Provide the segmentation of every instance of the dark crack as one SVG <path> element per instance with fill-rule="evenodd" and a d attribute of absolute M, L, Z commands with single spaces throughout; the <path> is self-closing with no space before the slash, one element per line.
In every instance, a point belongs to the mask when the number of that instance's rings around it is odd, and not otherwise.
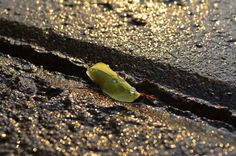
<path fill-rule="evenodd" d="M 200 117 L 204 117 L 211 120 L 215 120 L 224 122 L 231 125 L 236 128 L 236 117 L 232 115 L 232 114 L 228 108 L 223 106 L 217 105 L 212 105 L 211 103 L 188 96 L 179 93 L 165 88 L 156 83 L 152 83 L 148 81 L 137 83 L 133 83 L 137 90 L 146 94 L 155 95 L 160 101 L 165 102 L 159 106 L 172 106 L 167 109 L 173 113 L 180 115 L 189 117 L 189 114 L 184 113 L 184 111 L 189 111 L 194 114 Z M 52 71 L 57 71 L 62 73 L 66 75 L 70 75 L 80 77 L 90 83 L 90 81 L 85 73 L 86 69 L 83 65 L 79 66 L 69 60 L 70 59 L 63 58 L 48 52 L 37 52 L 34 48 L 27 44 L 11 44 L 9 40 L 0 37 L 0 49 L 3 53 L 8 54 L 12 56 L 24 59 L 36 65 L 42 66 L 46 69 Z M 43 87 L 37 86 L 38 91 L 39 95 L 44 93 L 50 98 L 59 95 L 63 91 L 56 88 L 47 88 L 46 91 Z M 26 84 L 25 79 L 18 82 L 22 81 L 24 91 L 28 92 L 28 91 L 32 92 L 32 88 L 36 88 L 28 79 Z M 171 107 L 176 108 L 178 109 L 172 109 Z M 50 109 L 50 106 L 47 107 Z"/>
<path fill-rule="evenodd" d="M 101 61 L 110 64 L 111 67 L 116 70 L 122 70 L 126 69 L 127 72 L 142 78 L 143 79 L 150 79 L 164 86 L 178 90 L 184 94 L 187 94 L 191 96 L 206 100 L 213 104 L 217 105 L 218 104 L 227 107 L 231 110 L 235 110 L 236 106 L 234 103 L 236 100 L 236 87 L 226 82 L 215 79 L 211 79 L 207 77 L 204 77 L 196 73 L 192 73 L 172 66 L 168 64 L 152 61 L 142 57 L 134 57 L 123 53 L 114 49 L 105 47 L 101 45 L 89 43 L 64 36 L 58 34 L 49 29 L 46 35 L 44 31 L 35 27 L 29 27 L 19 23 L 0 19 L 0 35 L 12 38 L 16 40 L 24 41 L 31 44 L 35 44 L 46 49 L 48 51 L 58 51 L 74 57 L 82 58 L 86 62 L 95 63 Z M 44 64 L 50 68 L 56 68 L 62 72 L 63 68 L 65 61 L 55 61 L 55 65 L 51 66 L 51 60 L 55 56 L 51 54 L 47 54 Z M 70 74 L 85 77 L 82 72 L 74 73 L 75 70 L 79 68 L 85 70 L 84 68 L 72 66 L 70 62 L 67 66 L 66 74 Z M 5 42 L 1 38 L 1 47 L 2 51 L 5 51 L 11 47 L 4 46 Z M 35 60 L 34 64 L 40 64 L 40 61 Z M 34 54 L 40 57 L 46 54 Z M 20 54 L 14 54 L 21 57 Z M 134 64 L 129 62 L 136 62 Z"/>

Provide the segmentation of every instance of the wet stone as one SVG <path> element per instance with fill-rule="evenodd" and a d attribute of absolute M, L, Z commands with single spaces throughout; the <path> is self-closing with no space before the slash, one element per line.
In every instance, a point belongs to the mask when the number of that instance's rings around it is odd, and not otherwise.
<path fill-rule="evenodd" d="M 31 78 L 27 78 L 19 77 L 18 80 L 18 86 L 20 91 L 24 92 L 24 93 L 32 96 L 36 94 L 37 90 L 37 88 L 34 82 Z"/>

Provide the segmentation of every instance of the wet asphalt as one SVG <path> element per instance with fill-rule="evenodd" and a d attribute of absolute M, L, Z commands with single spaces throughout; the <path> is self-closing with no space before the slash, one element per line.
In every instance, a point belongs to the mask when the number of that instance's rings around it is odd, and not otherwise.
<path fill-rule="evenodd" d="M 7 1 L 3 0 L 0 3 L 0 37 L 1 65 L 1 70 L 0 141 L 0 154 L 29 155 L 91 155 L 95 154 L 108 155 L 206 155 L 213 154 L 234 155 L 236 151 L 235 125 L 236 95 L 236 57 L 235 53 L 236 43 L 236 0 L 222 1 L 213 0 L 179 1 L 71 1 L 52 0 L 38 1 L 24 0 L 20 1 L 12 0 Z M 100 89 L 89 81 L 85 74 L 84 64 L 90 65 L 100 61 L 107 63 L 114 69 L 131 77 L 131 81 L 139 90 L 150 94 L 154 94 L 157 98 L 157 106 L 121 103 L 114 101 L 103 94 Z"/>

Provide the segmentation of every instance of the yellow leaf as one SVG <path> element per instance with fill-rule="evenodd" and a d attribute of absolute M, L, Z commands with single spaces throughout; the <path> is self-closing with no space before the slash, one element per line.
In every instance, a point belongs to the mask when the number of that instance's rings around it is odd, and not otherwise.
<path fill-rule="evenodd" d="M 107 65 L 101 62 L 100 62 L 91 67 L 88 67 L 86 72 L 87 74 L 93 82 L 100 86 L 103 92 L 112 98 L 119 101 L 126 102 L 132 102 L 137 99 L 140 95 L 140 93 L 136 91 L 137 90 L 133 87 L 115 72 Z"/>

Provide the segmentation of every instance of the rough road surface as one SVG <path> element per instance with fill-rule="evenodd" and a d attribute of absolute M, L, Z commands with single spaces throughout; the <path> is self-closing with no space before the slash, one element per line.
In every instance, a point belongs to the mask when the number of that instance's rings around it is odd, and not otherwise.
<path fill-rule="evenodd" d="M 90 84 L 78 78 L 69 77 L 61 74 L 48 72 L 31 64 L 26 61 L 1 55 L 0 60 L 1 69 L 0 86 L 0 93 L 1 97 L 0 108 L 0 154 L 31 155 L 80 155 L 84 154 L 88 155 L 93 154 L 116 155 L 132 154 L 133 155 L 139 154 L 148 155 L 156 154 L 165 155 L 177 155 L 232 154 L 236 154 L 236 137 L 225 129 L 217 129 L 200 120 L 192 120 L 169 113 L 163 108 L 154 108 L 147 105 L 118 103 L 100 94 L 97 88 L 90 88 Z"/>
<path fill-rule="evenodd" d="M 201 98 L 216 104 L 220 104 L 235 110 L 236 92 L 236 63 L 235 46 L 236 32 L 235 28 L 236 20 L 236 0 L 218 1 L 220 0 L 198 0 L 194 1 L 184 0 L 168 0 L 150 2 L 146 1 L 142 2 L 129 0 L 125 1 L 94 1 L 50 0 L 42 1 L 24 0 L 20 1 L 16 0 L 0 0 L 1 11 L 0 22 L 1 26 L 0 33 L 1 35 L 33 43 L 51 50 L 57 50 L 76 57 L 82 57 L 87 63 L 101 61 L 108 63 L 118 70 L 125 70 L 137 76 L 139 75 L 142 79 L 149 78 L 161 84 L 180 91 L 186 94 Z"/>
<path fill-rule="evenodd" d="M 137 155 L 207 155 L 211 154 L 236 155 L 236 150 L 236 60 L 236 0 L 221 1 L 217 0 L 177 0 L 137 1 L 133 0 L 121 1 L 95 1 L 49 0 L 42 1 L 26 0 L 0 0 L 0 50 L 1 54 L 0 63 L 0 95 L 1 100 L 0 109 L 0 154 L 31 155 L 90 155 L 95 154 L 118 155 L 126 154 Z M 84 64 L 92 64 L 99 61 L 103 61 L 119 72 L 127 74 L 128 78 L 138 90 L 157 97 L 156 106 L 149 106 L 145 104 L 127 104 L 114 101 L 103 95 L 100 89 L 90 82 L 86 76 Z"/>

